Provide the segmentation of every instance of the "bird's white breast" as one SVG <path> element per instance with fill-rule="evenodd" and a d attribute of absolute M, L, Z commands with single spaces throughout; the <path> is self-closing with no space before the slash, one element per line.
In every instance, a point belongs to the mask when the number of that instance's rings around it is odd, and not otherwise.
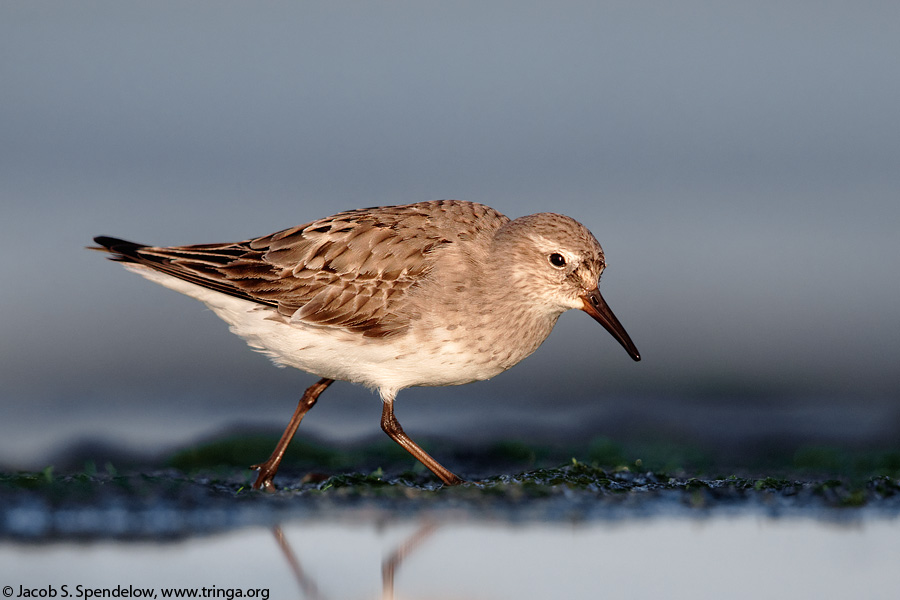
<path fill-rule="evenodd" d="M 368 387 L 395 391 L 412 386 L 439 386 L 464 384 L 493 377 L 505 369 L 477 353 L 462 336 L 430 339 L 427 333 L 397 335 L 386 339 L 372 338 L 337 328 L 291 323 L 271 307 L 238 298 L 205 288 L 138 265 L 125 265 L 131 270 L 152 281 L 201 301 L 229 325 L 232 332 L 241 337 L 254 349 L 267 355 L 278 365 L 294 367 L 322 377 L 361 384 Z"/>

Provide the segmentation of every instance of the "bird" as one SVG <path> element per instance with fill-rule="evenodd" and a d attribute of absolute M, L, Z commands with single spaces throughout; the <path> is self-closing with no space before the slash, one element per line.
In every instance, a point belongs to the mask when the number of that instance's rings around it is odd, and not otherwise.
<path fill-rule="evenodd" d="M 348 381 L 377 391 L 382 401 L 381 426 L 385 433 L 449 486 L 465 482 L 422 449 L 404 431 L 394 413 L 395 397 L 404 388 L 459 385 L 493 378 L 531 355 L 547 338 L 561 314 L 573 308 L 587 313 L 612 335 L 635 362 L 641 360 L 637 348 L 597 288 L 607 263 L 601 246 L 586 227 L 570 217 L 549 212 L 511 218 L 483 204 L 457 200 L 436 200 L 402 205 L 354 209 L 242 242 L 162 247 L 146 245 L 98 235 L 91 249 L 105 251 L 110 259 L 156 283 L 201 301 L 230 326 L 230 330 L 278 365 L 294 367 L 320 377 L 303 394 L 284 433 L 268 459 L 251 467 L 259 473 L 252 488 L 275 491 L 273 481 L 285 452 L 305 414 L 334 381 Z"/>

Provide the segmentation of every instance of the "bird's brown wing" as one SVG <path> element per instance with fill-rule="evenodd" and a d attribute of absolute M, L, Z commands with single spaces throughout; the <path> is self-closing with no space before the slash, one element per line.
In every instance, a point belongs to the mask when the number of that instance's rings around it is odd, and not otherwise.
<path fill-rule="evenodd" d="M 435 251 L 442 246 L 470 240 L 483 228 L 493 229 L 509 219 L 485 205 L 455 201 L 435 201 L 408 205 L 352 210 L 262 237 L 236 243 L 162 247 L 145 246 L 110 237 L 99 237 L 94 240 L 112 254 L 114 260 L 141 264 L 180 279 L 233 296 L 275 307 L 284 318 L 309 324 L 347 329 L 371 337 L 387 337 L 407 331 L 410 318 L 403 301 L 411 288 L 426 277 L 433 266 Z"/>

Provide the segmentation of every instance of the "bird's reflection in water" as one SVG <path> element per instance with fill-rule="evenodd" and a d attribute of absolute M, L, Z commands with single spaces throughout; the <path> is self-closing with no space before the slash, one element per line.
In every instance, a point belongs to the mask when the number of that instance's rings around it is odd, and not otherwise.
<path fill-rule="evenodd" d="M 273 529 L 273 534 L 292 571 L 293 574 L 305 597 L 314 600 L 323 599 L 323 596 L 319 593 L 318 588 L 312 578 L 305 573 L 296 555 L 293 551 L 280 526 L 276 525 Z"/>
<path fill-rule="evenodd" d="M 425 522 L 408 538 L 389 555 L 382 562 L 382 600 L 394 600 L 394 581 L 395 573 L 407 556 L 414 552 L 426 539 L 432 535 L 438 526 L 432 522 Z"/>
<path fill-rule="evenodd" d="M 413 553 L 437 530 L 438 526 L 433 522 L 426 521 L 419 526 L 414 533 L 405 540 L 382 560 L 382 600 L 394 600 L 394 587 L 395 575 L 407 557 Z M 310 575 L 304 571 L 300 562 L 280 526 L 275 526 L 272 531 L 275 538 L 291 569 L 297 582 L 301 589 L 305 598 L 312 600 L 325 600 L 325 596 L 320 593 L 318 587 Z"/>

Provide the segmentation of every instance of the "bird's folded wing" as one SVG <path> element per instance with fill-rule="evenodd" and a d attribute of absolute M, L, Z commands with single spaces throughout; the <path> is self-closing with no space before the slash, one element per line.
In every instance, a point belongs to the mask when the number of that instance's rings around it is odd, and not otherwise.
<path fill-rule="evenodd" d="M 95 241 L 112 253 L 115 260 L 140 264 L 203 287 L 276 308 L 281 315 L 295 322 L 346 329 L 371 337 L 386 337 L 404 332 L 408 328 L 410 319 L 404 300 L 412 286 L 426 277 L 434 261 L 433 252 L 440 246 L 462 239 L 477 228 L 477 223 L 467 219 L 450 218 L 436 228 L 432 212 L 418 209 L 419 205 L 349 211 L 262 237 L 236 243 L 164 247 L 145 246 L 107 237 L 98 237 Z"/>

